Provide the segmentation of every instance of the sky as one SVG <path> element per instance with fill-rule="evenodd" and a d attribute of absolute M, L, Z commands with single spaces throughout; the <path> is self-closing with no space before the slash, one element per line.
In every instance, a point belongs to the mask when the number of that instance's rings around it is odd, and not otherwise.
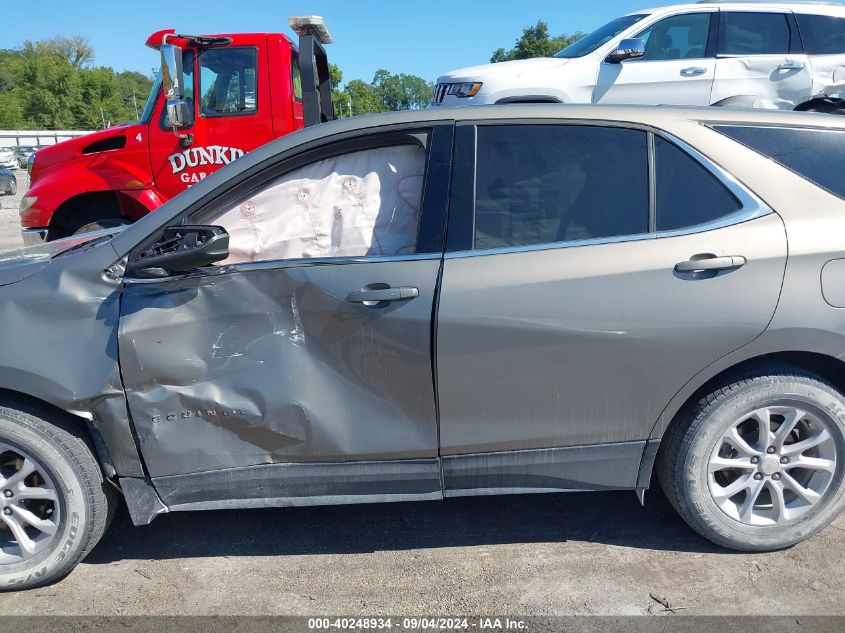
<path fill-rule="evenodd" d="M 143 45 L 149 33 L 165 28 L 175 28 L 179 33 L 200 34 L 243 32 L 281 32 L 293 38 L 286 19 L 291 15 L 323 15 L 335 41 L 328 49 L 329 59 L 340 66 L 346 81 L 356 78 L 371 82 L 374 72 L 383 67 L 392 73 L 416 74 L 432 82 L 442 72 L 487 62 L 497 47 L 510 48 L 526 26 L 544 18 L 549 24 L 552 35 L 592 30 L 613 18 L 649 6 L 673 3 L 668 1 L 628 0 L 502 0 L 473 1 L 415 0 L 380 2 L 373 0 L 202 0 L 196 1 L 152 0 L 125 2 L 118 0 L 35 0 L 31 2 L 6 2 L 0 24 L 0 48 L 15 48 L 27 40 L 35 41 L 57 35 L 86 37 L 95 48 L 95 65 L 110 66 L 117 70 L 134 70 L 147 73 L 159 64 L 157 54 Z"/>

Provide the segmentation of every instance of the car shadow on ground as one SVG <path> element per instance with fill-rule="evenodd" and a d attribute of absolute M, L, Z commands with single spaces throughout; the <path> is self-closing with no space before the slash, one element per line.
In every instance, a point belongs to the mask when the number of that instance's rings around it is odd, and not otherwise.
<path fill-rule="evenodd" d="M 573 493 L 460 498 L 443 501 L 229 511 L 183 512 L 160 515 L 149 526 L 134 528 L 123 506 L 106 535 L 85 562 L 99 564 L 129 559 L 162 559 L 196 557 L 335 554 L 507 544 L 577 541 L 655 550 L 720 553 L 730 552 L 701 538 L 680 519 L 659 491 L 648 491 L 646 505 L 643 509 L 632 492 Z"/>

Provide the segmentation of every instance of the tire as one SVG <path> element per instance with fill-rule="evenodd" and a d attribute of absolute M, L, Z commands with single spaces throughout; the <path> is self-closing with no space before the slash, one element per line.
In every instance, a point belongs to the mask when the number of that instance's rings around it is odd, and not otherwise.
<path fill-rule="evenodd" d="M 11 180 L 9 184 L 9 189 L 5 192 L 9 195 L 16 195 L 17 191 L 17 184 L 15 180 Z"/>
<path fill-rule="evenodd" d="M 845 102 L 841 100 L 828 98 L 829 99 L 822 99 L 814 100 L 812 105 L 806 108 L 799 106 L 795 109 L 799 111 L 821 113 L 837 115 L 845 115 Z"/>
<path fill-rule="evenodd" d="M 681 412 L 669 427 L 658 456 L 658 478 L 667 498 L 684 520 L 701 535 L 720 546 L 741 551 L 762 552 L 788 548 L 814 535 L 834 520 L 845 504 L 845 397 L 826 380 L 791 365 L 771 363 L 732 378 Z M 795 419 L 795 428 L 780 440 L 777 431 L 789 427 Z M 726 498 L 736 488 L 738 493 Z"/>
<path fill-rule="evenodd" d="M 841 116 L 845 115 L 845 108 L 838 107 L 840 108 L 811 108 L 805 112 L 811 112 L 828 114 L 837 116 Z"/>
<path fill-rule="evenodd" d="M 129 222 L 122 218 L 104 218 L 106 219 L 97 220 L 89 223 L 75 230 L 72 234 L 76 235 L 106 229 L 116 228 L 121 226 L 125 226 L 129 224 Z"/>
<path fill-rule="evenodd" d="M 10 406 L 0 405 L 0 476 L 3 482 L 0 489 L 22 471 L 21 455 L 36 467 L 37 476 L 31 474 L 22 481 L 14 482 L 15 494 L 9 499 L 4 488 L 0 502 L 4 506 L 0 523 L 0 590 L 26 589 L 50 583 L 67 575 L 91 550 L 101 538 L 114 512 L 117 498 L 115 492 L 104 479 L 101 468 L 83 431 L 48 409 L 21 403 L 14 403 Z M 8 507 L 12 504 L 22 507 L 41 520 L 40 526 L 49 525 L 48 530 L 43 531 L 25 522 L 17 522 L 26 527 L 30 552 L 25 554 L 8 520 L 17 518 L 20 510 Z M 41 501 L 22 498 L 34 490 L 53 496 L 54 500 Z M 21 483 L 31 487 L 25 489 L 18 487 Z"/>

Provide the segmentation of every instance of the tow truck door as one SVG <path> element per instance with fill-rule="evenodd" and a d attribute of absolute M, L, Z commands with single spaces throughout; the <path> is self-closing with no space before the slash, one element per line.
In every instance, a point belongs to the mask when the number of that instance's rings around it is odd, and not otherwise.
<path fill-rule="evenodd" d="M 163 98 L 150 125 L 150 158 L 157 188 L 167 198 L 171 198 L 222 167 L 273 138 L 273 105 L 271 100 L 265 36 L 237 36 L 231 44 L 187 49 L 183 52 L 183 65 L 185 76 L 186 98 L 193 107 L 194 124 L 179 131 L 184 138 L 180 140 L 167 125 Z"/>

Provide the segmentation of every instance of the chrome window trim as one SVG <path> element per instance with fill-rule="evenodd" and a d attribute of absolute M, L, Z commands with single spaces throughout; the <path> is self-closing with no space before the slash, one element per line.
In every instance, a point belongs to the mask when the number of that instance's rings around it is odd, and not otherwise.
<path fill-rule="evenodd" d="M 293 268 L 305 268 L 319 266 L 332 266 L 392 262 L 411 261 L 439 260 L 443 254 L 438 253 L 425 253 L 391 256 L 368 257 L 364 256 L 328 258 L 308 258 L 285 260 L 269 260 L 257 262 L 248 262 L 217 266 L 211 266 L 175 275 L 145 278 L 135 277 L 127 277 L 123 280 L 125 284 L 146 284 L 168 282 L 186 279 L 206 277 L 215 277 L 234 273 Z"/>
<path fill-rule="evenodd" d="M 738 127 L 758 129 L 775 129 L 809 131 L 818 131 L 845 134 L 845 129 L 841 127 L 830 127 L 836 125 L 837 121 L 830 121 L 818 122 L 818 124 L 809 124 L 805 122 L 797 123 L 780 123 L 739 121 L 727 120 L 703 120 L 698 122 L 703 126 L 723 135 L 727 136 L 718 129 L 722 127 Z"/>
<path fill-rule="evenodd" d="M 670 133 L 649 127 L 638 126 L 631 129 L 644 129 L 669 142 L 673 143 L 693 158 L 719 180 L 740 202 L 740 209 L 711 222 L 673 230 L 663 231 L 571 241 L 554 242 L 486 249 L 456 251 L 445 253 L 445 259 L 451 259 L 522 252 L 530 252 L 556 249 L 659 239 L 690 235 L 724 228 L 756 219 L 770 214 L 774 212 L 765 202 L 741 183 L 730 173 L 684 141 Z M 473 210 L 473 224 L 475 215 Z"/>

